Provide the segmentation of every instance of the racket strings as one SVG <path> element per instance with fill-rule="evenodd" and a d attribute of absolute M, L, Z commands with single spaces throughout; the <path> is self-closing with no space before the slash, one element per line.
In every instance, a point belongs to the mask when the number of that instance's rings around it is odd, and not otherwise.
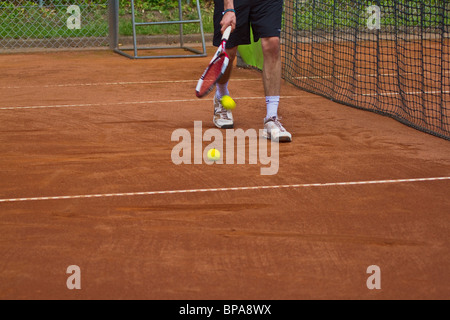
<path fill-rule="evenodd" d="M 231 32 L 231 26 L 228 26 L 223 34 L 221 44 L 216 53 L 213 57 L 219 56 L 213 60 L 202 75 L 197 84 L 196 91 L 196 95 L 200 98 L 205 96 L 212 91 L 215 85 L 225 72 L 228 65 L 230 59 L 228 55 L 225 50 L 226 44 Z"/>
<path fill-rule="evenodd" d="M 219 79 L 222 72 L 224 61 L 226 56 L 225 55 L 221 55 L 211 64 L 208 70 L 204 75 L 202 84 L 198 92 L 202 95 L 210 90 L 212 90 L 212 87 L 217 81 Z"/>

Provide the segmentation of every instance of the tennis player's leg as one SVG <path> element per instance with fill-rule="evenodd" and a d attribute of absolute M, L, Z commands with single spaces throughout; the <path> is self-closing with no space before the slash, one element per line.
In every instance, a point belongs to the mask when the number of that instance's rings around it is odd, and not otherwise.
<path fill-rule="evenodd" d="M 252 0 L 242 0 L 238 2 L 235 2 L 236 20 L 236 28 L 231 34 L 227 44 L 226 51 L 230 59 L 228 67 L 225 73 L 221 78 L 216 85 L 216 92 L 214 98 L 214 116 L 213 121 L 216 127 L 227 129 L 234 127 L 234 121 L 232 113 L 230 110 L 226 110 L 221 104 L 221 98 L 225 95 L 230 95 L 228 87 L 232 72 L 234 63 L 237 53 L 238 46 L 242 44 L 250 44 L 250 31 L 248 18 L 250 10 L 250 4 Z M 222 35 L 221 30 L 222 13 L 224 8 L 224 4 L 223 0 L 215 0 L 214 23 L 214 34 L 213 43 L 216 47 L 220 45 Z"/>
<path fill-rule="evenodd" d="M 282 125 L 278 116 L 278 111 L 280 99 L 281 83 L 281 59 L 280 44 L 281 20 L 283 4 L 283 0 L 261 0 L 252 9 L 250 15 L 250 19 L 255 37 L 255 41 L 261 40 L 264 61 L 263 66 L 263 81 L 266 99 L 266 115 L 264 119 L 264 135 L 269 139 L 281 142 L 288 142 L 292 141 L 292 136 Z"/>
<path fill-rule="evenodd" d="M 281 84 L 281 65 L 280 42 L 280 38 L 276 37 L 269 37 L 267 38 L 262 38 L 261 41 L 264 59 L 263 70 L 263 81 L 266 99 L 266 116 L 264 119 L 264 136 L 269 139 L 280 142 L 292 142 L 292 136 L 282 125 L 278 116 L 278 110 L 280 98 Z"/>
<path fill-rule="evenodd" d="M 237 48 L 232 48 L 230 49 L 226 49 L 226 51 L 229 56 L 229 64 L 225 73 L 219 80 L 216 85 L 216 92 L 214 96 L 214 111 L 213 122 L 216 127 L 223 129 L 229 129 L 234 127 L 234 119 L 231 111 L 224 108 L 221 102 L 222 97 L 226 95 L 230 95 L 228 87 L 229 80 L 232 72 L 234 59 L 235 59 Z"/>
<path fill-rule="evenodd" d="M 263 64 L 263 80 L 265 95 L 268 96 L 273 96 L 280 95 L 281 87 L 281 61 L 280 42 L 280 38 L 276 37 L 270 37 L 266 38 L 262 38 L 261 43 L 263 54 L 264 59 Z"/>
<path fill-rule="evenodd" d="M 222 77 L 219 80 L 216 86 L 216 94 L 219 99 L 225 95 L 229 95 L 228 84 L 229 80 L 230 80 L 233 68 L 234 61 L 236 57 L 237 53 L 237 47 L 232 47 L 234 48 L 226 48 L 226 53 L 228 54 L 229 58 L 229 64 L 226 71 Z"/>

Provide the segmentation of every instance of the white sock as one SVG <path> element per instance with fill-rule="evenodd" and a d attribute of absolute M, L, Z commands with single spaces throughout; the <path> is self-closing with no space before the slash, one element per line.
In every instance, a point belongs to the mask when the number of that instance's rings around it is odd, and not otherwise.
<path fill-rule="evenodd" d="M 216 95 L 219 100 L 224 96 L 227 95 L 229 95 L 228 84 L 228 82 L 227 82 L 224 84 L 217 83 L 216 86 Z"/>
<path fill-rule="evenodd" d="M 280 96 L 266 96 L 266 104 L 267 110 L 266 119 L 270 118 L 271 117 L 277 117 L 278 115 L 277 116 L 278 107 L 280 99 Z"/>

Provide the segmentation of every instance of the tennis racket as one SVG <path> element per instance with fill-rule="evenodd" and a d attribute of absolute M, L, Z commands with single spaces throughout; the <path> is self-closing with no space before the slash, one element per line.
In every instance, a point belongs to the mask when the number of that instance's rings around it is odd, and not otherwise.
<path fill-rule="evenodd" d="M 222 77 L 226 70 L 228 66 L 229 62 L 229 57 L 225 51 L 226 43 L 230 35 L 231 31 L 231 26 L 227 27 L 222 36 L 222 40 L 220 45 L 218 49 L 207 67 L 198 81 L 196 88 L 196 97 L 201 98 L 211 92 L 218 80 Z"/>

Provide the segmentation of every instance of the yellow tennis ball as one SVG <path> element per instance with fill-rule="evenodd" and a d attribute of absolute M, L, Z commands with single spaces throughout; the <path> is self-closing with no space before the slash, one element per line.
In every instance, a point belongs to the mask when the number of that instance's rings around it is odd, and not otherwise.
<path fill-rule="evenodd" d="M 236 107 L 236 103 L 235 102 L 229 95 L 226 95 L 221 98 L 221 103 L 224 108 L 228 110 L 231 110 L 235 108 Z"/>
<path fill-rule="evenodd" d="M 207 154 L 208 159 L 212 161 L 218 161 L 220 158 L 220 154 L 219 150 L 218 150 L 214 148 L 213 148 L 209 150 Z"/>

